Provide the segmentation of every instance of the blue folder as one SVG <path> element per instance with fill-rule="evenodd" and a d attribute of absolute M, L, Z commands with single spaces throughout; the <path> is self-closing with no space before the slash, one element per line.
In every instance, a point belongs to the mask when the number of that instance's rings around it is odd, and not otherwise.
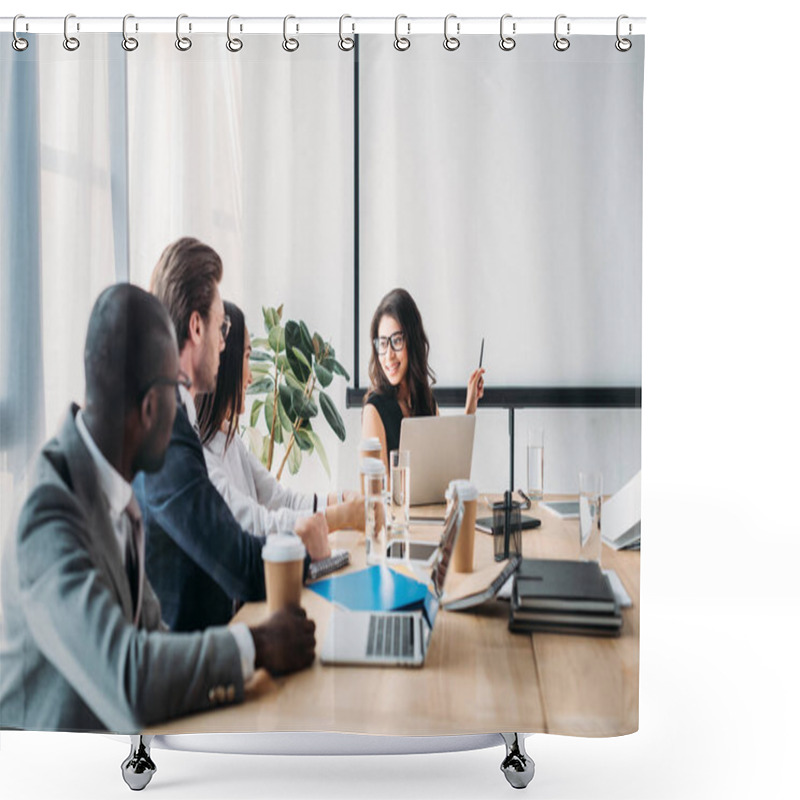
<path fill-rule="evenodd" d="M 384 566 L 376 565 L 362 570 L 315 582 L 307 587 L 333 603 L 351 610 L 364 611 L 388 611 L 419 607 L 423 602 L 428 592 L 427 585 Z"/>

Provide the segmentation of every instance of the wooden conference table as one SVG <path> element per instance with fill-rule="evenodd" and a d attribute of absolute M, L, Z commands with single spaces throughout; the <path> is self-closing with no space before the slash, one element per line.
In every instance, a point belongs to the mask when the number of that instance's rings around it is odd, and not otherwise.
<path fill-rule="evenodd" d="M 425 664 L 420 668 L 347 667 L 322 665 L 318 657 L 309 669 L 277 679 L 260 670 L 248 686 L 244 703 L 183 718 L 154 727 L 145 733 L 172 734 L 236 732 L 311 731 L 419 736 L 497 732 L 535 732 L 592 736 L 620 735 L 638 730 L 639 658 L 639 552 L 616 552 L 603 544 L 603 567 L 615 569 L 632 600 L 632 607 L 623 610 L 623 627 L 619 638 L 544 633 L 513 634 L 508 631 L 508 602 L 493 601 L 470 611 L 439 611 Z M 577 520 L 563 520 L 542 507 L 534 513 L 543 521 L 539 529 L 523 532 L 524 557 L 569 558 L 577 557 Z M 301 603 L 316 624 L 317 655 L 321 649 L 332 608 L 330 603 L 306 588 Z M 351 551 L 350 570 L 363 568 L 365 559 L 363 533 L 346 530 L 331 535 L 331 547 L 343 547 Z M 476 530 L 475 568 L 492 562 L 492 537 Z M 254 624 L 266 616 L 266 603 L 249 603 L 242 608 L 234 620 Z M 438 542 L 442 525 L 412 525 L 411 538 Z M 411 509 L 417 515 L 443 513 L 443 507 Z M 478 516 L 487 513 L 479 504 Z"/>

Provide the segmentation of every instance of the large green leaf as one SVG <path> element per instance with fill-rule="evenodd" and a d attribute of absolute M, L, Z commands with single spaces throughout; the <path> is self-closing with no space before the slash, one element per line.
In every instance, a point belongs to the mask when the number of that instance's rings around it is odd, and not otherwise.
<path fill-rule="evenodd" d="M 250 427 L 255 427 L 257 423 L 258 417 L 264 404 L 264 400 L 255 400 L 252 405 L 250 417 Z"/>
<path fill-rule="evenodd" d="M 271 433 L 272 425 L 272 420 L 274 409 L 274 405 L 273 394 L 269 394 L 265 399 L 263 406 L 264 413 L 264 417 L 268 433 Z"/>
<path fill-rule="evenodd" d="M 345 442 L 346 434 L 345 426 L 342 419 L 332 399 L 324 392 L 320 390 L 319 397 L 321 407 L 326 420 L 340 440 Z"/>
<path fill-rule="evenodd" d="M 310 370 L 311 369 L 311 365 L 305 355 L 301 349 L 297 347 L 293 347 L 292 350 L 293 354 Z"/>
<path fill-rule="evenodd" d="M 328 477 L 330 477 L 331 473 L 327 455 L 320 437 L 313 431 L 309 429 L 308 434 L 314 446 L 315 451 L 318 455 Z"/>
<path fill-rule="evenodd" d="M 306 358 L 302 360 L 297 355 L 298 351 L 303 352 L 302 339 L 302 335 L 300 327 L 295 321 L 290 320 L 286 322 L 285 331 L 286 356 L 292 371 L 299 380 L 304 383 L 307 381 L 310 374 L 310 367 Z"/>
<path fill-rule="evenodd" d="M 290 474 L 295 475 L 299 470 L 302 463 L 302 450 L 296 445 L 289 451 L 288 464 Z"/>
<path fill-rule="evenodd" d="M 308 359 L 310 361 L 314 352 L 313 341 L 305 322 L 300 321 L 299 324 L 301 339 L 301 348 Z"/>
<path fill-rule="evenodd" d="M 305 384 L 300 382 L 291 371 L 286 371 L 283 376 L 287 383 L 292 387 L 302 392 L 306 391 L 305 390 Z"/>
<path fill-rule="evenodd" d="M 252 362 L 266 362 L 274 359 L 267 353 L 262 350 L 254 349 L 251 351 L 250 360 Z"/>
<path fill-rule="evenodd" d="M 258 348 L 263 349 L 269 347 L 269 342 L 268 338 L 259 337 L 251 339 L 251 346 L 254 350 Z"/>
<path fill-rule="evenodd" d="M 265 328 L 269 332 L 274 327 L 280 323 L 280 315 L 277 309 L 269 307 L 262 307 L 262 312 Z"/>
<path fill-rule="evenodd" d="M 279 353 L 283 351 L 285 347 L 285 332 L 283 326 L 277 325 L 270 329 L 269 338 L 269 344 L 273 351 Z"/>
<path fill-rule="evenodd" d="M 282 383 L 279 388 L 279 415 L 281 415 L 281 424 L 287 431 L 292 429 L 294 422 L 297 418 L 297 414 L 294 409 L 294 399 L 292 387 Z"/>
<path fill-rule="evenodd" d="M 259 394 L 271 391 L 274 385 L 272 377 L 266 376 L 256 381 L 249 386 L 246 393 L 249 395 Z"/>
<path fill-rule="evenodd" d="M 350 377 L 349 375 L 343 366 L 331 356 L 324 360 L 322 363 L 328 370 L 343 377 L 349 381 Z"/>
<path fill-rule="evenodd" d="M 325 387 L 329 386 L 333 379 L 333 373 L 317 361 L 314 366 L 314 370 L 321 386 Z"/>
<path fill-rule="evenodd" d="M 307 452 L 312 452 L 314 448 L 314 444 L 310 436 L 308 431 L 301 428 L 299 428 L 295 433 L 296 442 L 300 449 Z"/>
<path fill-rule="evenodd" d="M 250 366 L 251 372 L 256 376 L 260 376 L 271 375 L 274 369 L 273 365 L 264 361 L 259 363 L 251 363 Z"/>

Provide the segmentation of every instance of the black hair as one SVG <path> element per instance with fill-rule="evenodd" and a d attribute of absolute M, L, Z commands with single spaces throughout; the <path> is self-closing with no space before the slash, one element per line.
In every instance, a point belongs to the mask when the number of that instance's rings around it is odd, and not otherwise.
<path fill-rule="evenodd" d="M 225 314 L 230 318 L 231 326 L 226 339 L 225 348 L 220 355 L 220 361 L 215 390 L 210 393 L 197 396 L 195 400 L 200 437 L 204 444 L 210 441 L 226 420 L 229 424 L 225 445 L 226 450 L 238 429 L 239 411 L 244 390 L 243 383 L 243 361 L 245 345 L 245 324 L 244 315 L 240 308 L 230 301 L 224 301 Z"/>
<path fill-rule="evenodd" d="M 173 326 L 166 309 L 155 296 L 131 284 L 121 283 L 105 289 L 96 300 L 90 315 L 84 352 L 84 362 L 87 404 L 101 406 L 107 414 L 125 413 L 138 404 L 141 391 L 156 378 L 160 377 L 169 348 L 177 350 Z"/>

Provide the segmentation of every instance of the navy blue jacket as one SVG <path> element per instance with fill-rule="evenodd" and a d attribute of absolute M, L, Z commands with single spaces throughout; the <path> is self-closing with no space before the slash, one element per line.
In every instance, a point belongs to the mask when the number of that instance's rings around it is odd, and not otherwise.
<path fill-rule="evenodd" d="M 210 481 L 200 440 L 192 427 L 183 404 L 179 402 L 164 465 L 158 473 L 139 473 L 132 484 L 142 512 L 145 534 L 145 554 L 146 574 L 161 603 L 163 620 L 175 631 L 193 631 L 228 623 L 234 611 L 234 601 L 257 601 L 265 599 L 265 584 L 261 550 L 265 539 L 244 531 L 235 520 L 225 501 Z"/>

